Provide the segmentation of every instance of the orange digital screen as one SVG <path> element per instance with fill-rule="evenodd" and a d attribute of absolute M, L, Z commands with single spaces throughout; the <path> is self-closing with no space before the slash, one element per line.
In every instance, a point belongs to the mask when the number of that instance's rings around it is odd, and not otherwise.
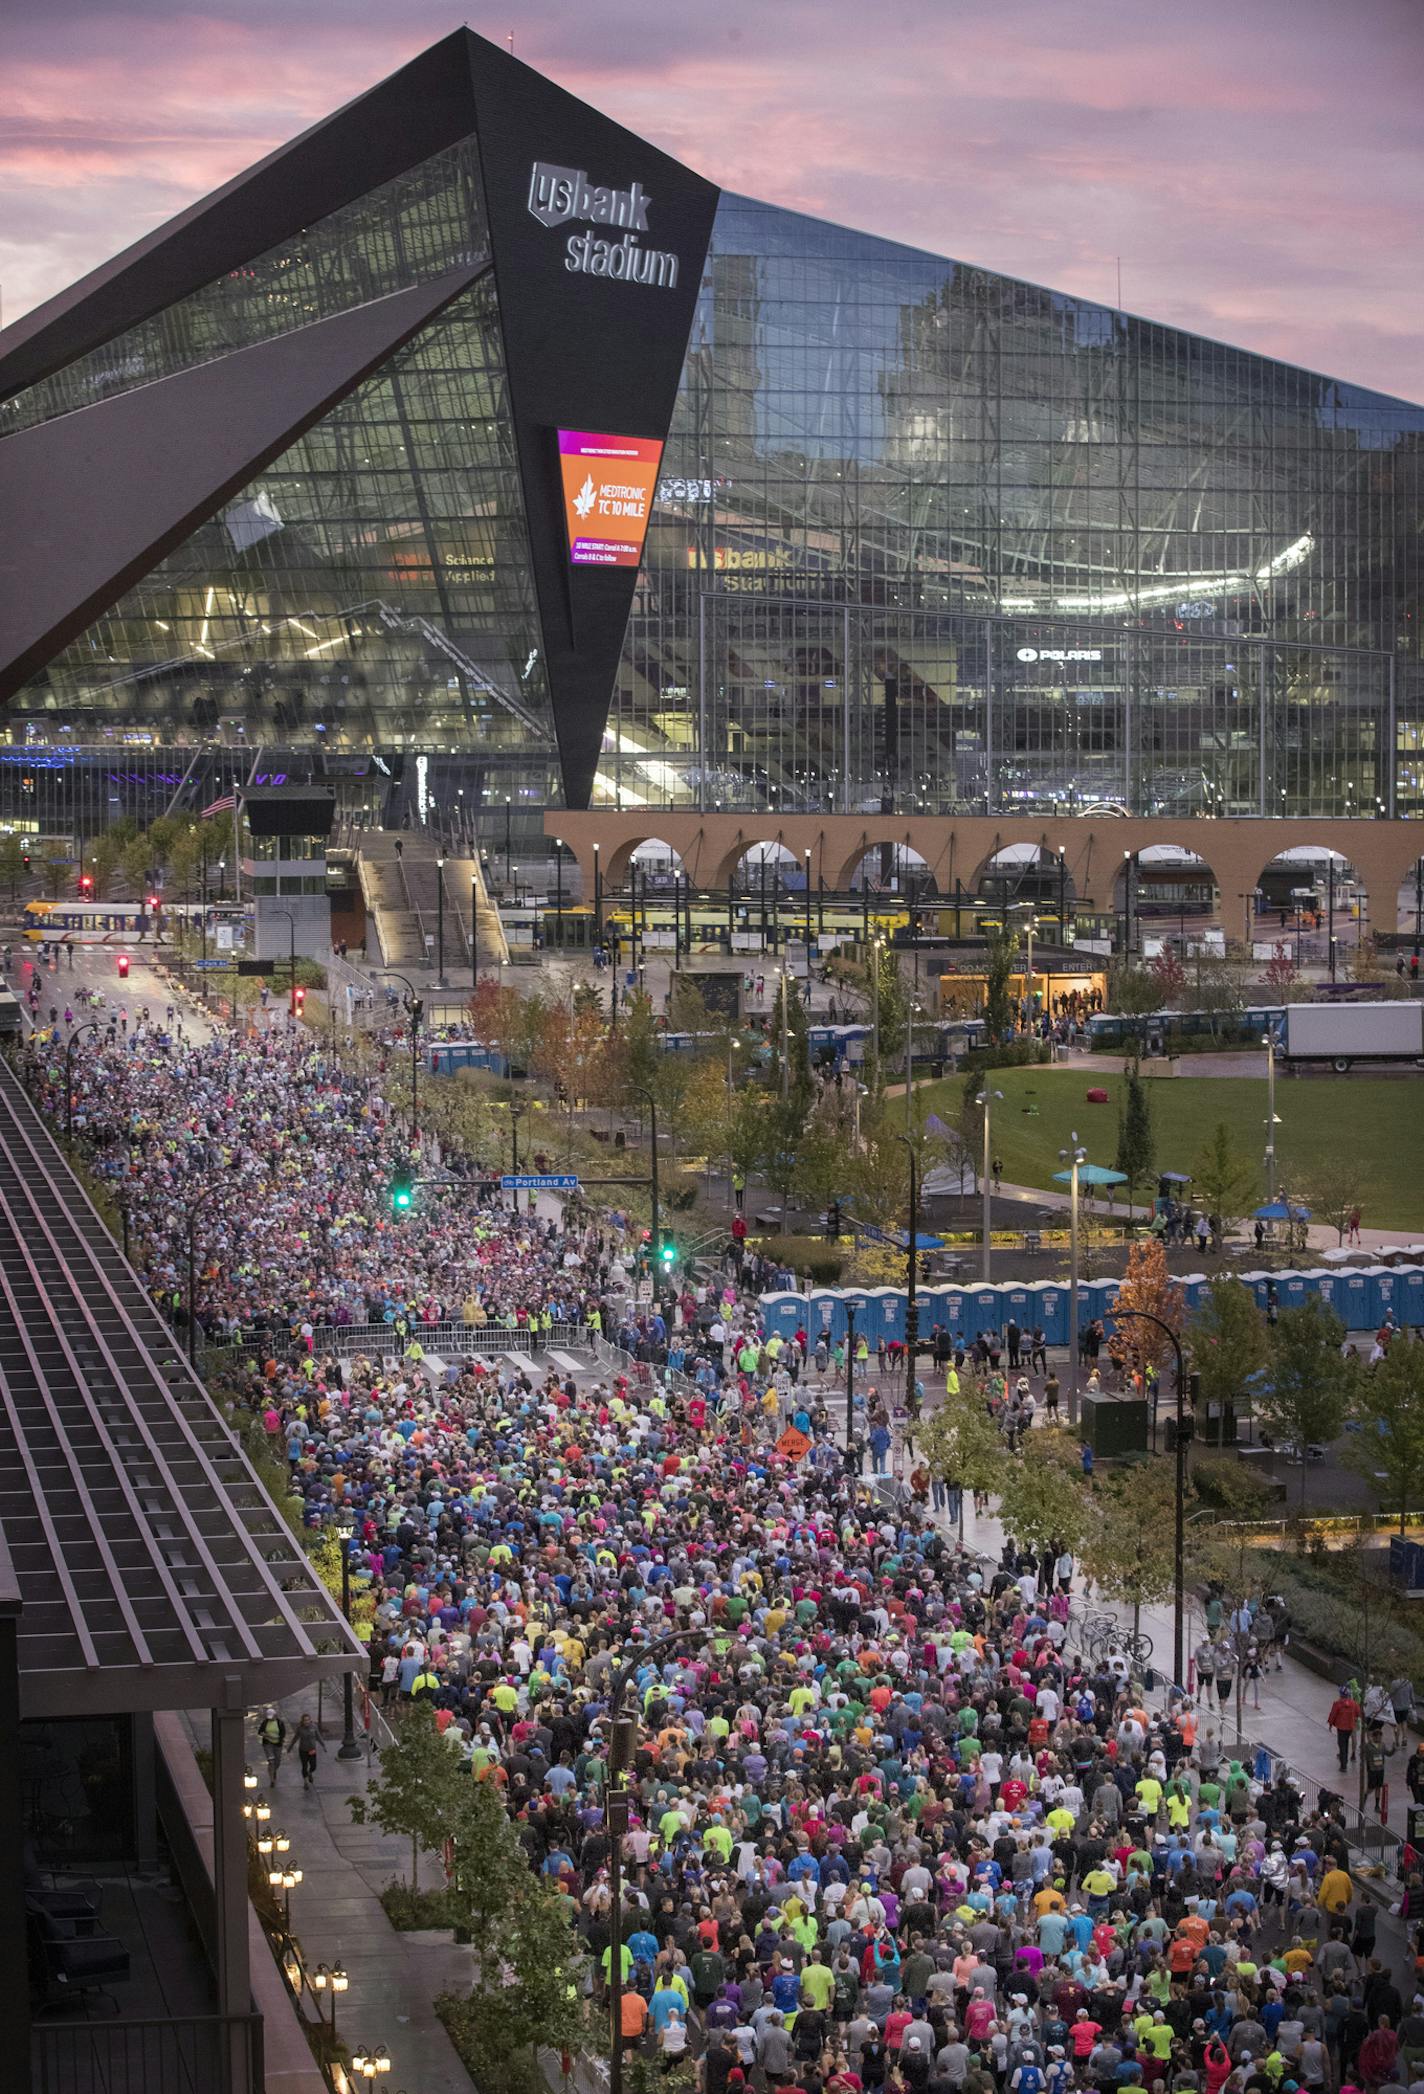
<path fill-rule="evenodd" d="M 558 431 L 567 535 L 571 564 L 623 567 L 639 565 L 656 487 L 663 448 L 660 440 L 576 431 Z"/>

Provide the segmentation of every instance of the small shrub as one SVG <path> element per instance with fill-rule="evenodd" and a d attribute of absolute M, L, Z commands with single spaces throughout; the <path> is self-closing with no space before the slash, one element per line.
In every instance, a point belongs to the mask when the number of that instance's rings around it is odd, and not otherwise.
<path fill-rule="evenodd" d="M 380 1892 L 380 1901 L 391 1925 L 399 1931 L 415 1931 L 448 1928 L 453 1924 L 445 1889 L 414 1890 L 405 1882 L 391 1882 Z"/>

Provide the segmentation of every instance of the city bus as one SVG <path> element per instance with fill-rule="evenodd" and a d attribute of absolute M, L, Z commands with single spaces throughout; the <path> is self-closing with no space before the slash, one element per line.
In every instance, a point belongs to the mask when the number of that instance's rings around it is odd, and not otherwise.
<path fill-rule="evenodd" d="M 35 900 L 25 903 L 22 922 L 23 935 L 33 942 L 63 939 L 73 943 L 102 942 L 112 938 L 132 942 L 151 934 L 160 920 L 164 927 L 200 918 L 204 912 L 200 904 L 165 904 L 156 912 L 139 902 L 62 900 Z M 208 912 L 210 923 L 216 912 L 210 902 Z"/>

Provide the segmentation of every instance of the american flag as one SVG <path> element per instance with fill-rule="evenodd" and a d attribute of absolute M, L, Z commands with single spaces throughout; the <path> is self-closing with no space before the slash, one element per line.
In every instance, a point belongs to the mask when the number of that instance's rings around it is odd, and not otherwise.
<path fill-rule="evenodd" d="M 237 802 L 235 793 L 228 793 L 212 802 L 201 811 L 200 819 L 207 819 L 235 809 Z"/>

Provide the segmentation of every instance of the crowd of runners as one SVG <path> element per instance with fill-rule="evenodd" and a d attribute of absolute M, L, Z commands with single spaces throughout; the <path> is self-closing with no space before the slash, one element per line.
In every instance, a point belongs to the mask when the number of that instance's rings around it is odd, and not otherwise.
<path fill-rule="evenodd" d="M 471 1179 L 393 1217 L 386 1187 L 409 1147 L 374 1078 L 351 1074 L 300 1033 L 192 1047 L 146 1031 L 85 1056 L 75 1101 L 94 1164 L 121 1188 L 156 1297 L 182 1291 L 188 1205 L 206 1197 L 199 1316 L 210 1331 L 262 1329 L 232 1382 L 282 1455 L 313 1531 L 354 1515 L 353 1561 L 374 1602 L 370 1687 L 398 1723 L 423 1701 L 476 1778 L 499 1783 L 533 1866 L 560 1887 L 603 1998 L 611 1968 L 609 1843 L 604 1814 L 611 1690 L 626 1672 L 639 1725 L 626 1841 L 621 2042 L 669 2072 L 694 2059 L 703 2094 L 926 2094 L 1344 2094 L 1424 2094 L 1419 1879 L 1407 1884 L 1402 1933 L 1356 1875 L 1330 1798 L 1304 1793 L 1268 1758 L 1237 1761 L 1211 1705 L 1151 1702 L 1120 1661 L 1085 1656 L 1071 1556 L 1015 1548 L 988 1564 L 957 1544 L 925 1478 L 901 1490 L 847 1465 L 833 1361 L 759 1334 L 754 1302 L 727 1280 L 691 1286 L 662 1312 L 630 1305 L 631 1249 L 613 1221 L 515 1217 L 473 1191 L 479 1159 L 441 1156 L 440 1174 Z M 431 1311 L 510 1326 L 547 1316 L 600 1328 L 639 1360 L 578 1374 L 543 1355 L 432 1358 L 418 1327 Z M 390 1343 L 339 1362 L 325 1324 L 388 1322 Z M 41 1050 L 38 1083 L 52 1110 L 62 1105 L 62 1058 Z"/>

